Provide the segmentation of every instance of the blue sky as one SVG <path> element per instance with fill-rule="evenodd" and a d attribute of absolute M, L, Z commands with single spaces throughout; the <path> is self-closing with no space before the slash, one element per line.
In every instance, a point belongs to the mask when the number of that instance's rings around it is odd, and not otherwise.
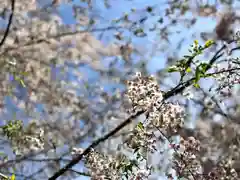
<path fill-rule="evenodd" d="M 137 0 L 133 1 L 121 0 L 110 0 L 112 7 L 108 10 L 104 7 L 103 0 L 93 0 L 94 5 L 93 13 L 100 14 L 103 19 L 100 26 L 109 25 L 105 22 L 112 20 L 112 19 L 121 17 L 125 12 L 130 12 L 131 8 L 144 9 L 147 5 L 162 9 L 164 5 L 164 1 L 160 2 L 156 0 Z M 199 40 L 199 37 L 193 37 L 189 36 L 189 35 L 203 30 L 207 32 L 211 32 L 215 26 L 216 22 L 209 18 L 207 19 L 199 18 L 197 22 L 192 29 L 185 31 L 181 31 L 181 33 L 176 35 L 171 36 L 170 41 L 172 42 L 170 47 L 176 48 L 177 42 L 183 38 L 186 38 L 185 45 L 177 52 L 180 56 L 184 54 L 188 53 L 188 49 L 190 44 L 192 43 L 195 38 Z M 168 49 L 165 53 L 159 54 L 155 56 L 149 61 L 147 66 L 150 73 L 155 73 L 156 71 L 165 67 L 166 58 L 167 54 L 171 52 L 172 49 Z M 63 4 L 58 9 L 64 22 L 67 24 L 74 24 L 75 22 L 74 18 L 73 18 L 71 10 L 71 6 Z M 134 38 L 133 41 L 134 44 L 145 47 L 151 49 L 153 43 L 156 37 L 154 33 L 150 33 L 146 38 Z M 98 78 L 98 74 L 93 72 L 91 69 L 86 67 L 79 68 L 80 71 L 85 72 L 86 76 L 90 81 L 94 81 Z M 6 101 L 8 105 L 9 114 L 13 114 L 10 112 L 16 112 L 16 108 L 14 104 L 11 99 L 6 97 Z M 81 171 L 83 166 L 75 166 L 75 170 Z M 84 180 L 90 178 L 83 177 L 81 176 L 75 179 L 78 180 Z M 107 91 L 108 90 L 115 85 L 110 85 L 106 86 Z M 107 43 L 107 37 L 103 38 L 103 43 Z M 144 17 L 147 13 L 137 13 Z M 22 112 L 18 112 L 18 117 L 22 116 Z M 68 80 L 75 79 L 73 76 L 70 76 Z M 77 4 L 79 4 L 79 0 L 73 1 Z M 181 27 L 177 27 L 176 26 L 177 30 L 181 30 Z M 142 17 L 134 16 L 132 18 L 140 18 Z M 188 16 L 193 16 L 189 12 Z"/>
<path fill-rule="evenodd" d="M 104 20 L 101 24 L 102 27 L 105 21 L 106 20 L 107 20 L 111 21 L 112 19 L 121 17 L 125 12 L 130 12 L 131 8 L 141 9 L 146 7 L 146 1 L 149 6 L 157 2 L 155 1 L 149 1 L 143 0 L 133 1 L 129 1 L 117 0 L 119 1 L 114 1 L 114 6 L 108 10 L 106 10 L 102 2 L 104 1 L 94 1 L 97 5 L 97 6 L 93 11 L 100 13 Z M 164 56 L 157 56 L 159 57 L 154 57 L 150 62 L 148 66 L 149 72 L 153 72 L 159 69 L 163 68 L 165 63 Z M 60 7 L 60 11 L 62 15 L 64 21 L 69 24 L 74 23 L 74 20 L 72 16 L 71 18 L 71 7 L 64 5 Z M 146 41 L 147 41 L 150 46 L 151 46 L 152 37 L 148 36 L 147 39 L 145 38 L 144 40 L 140 39 L 133 39 L 134 43 L 141 43 L 145 45 L 146 45 Z M 76 180 L 80 180 L 91 179 L 81 176 L 77 178 L 76 179 Z M 75 166 L 75 169 L 79 171 L 83 170 L 82 166 Z M 89 68 L 87 71 L 88 77 L 93 74 L 89 72 Z M 86 69 L 82 68 L 80 69 L 86 71 Z M 94 72 L 93 75 L 96 77 Z M 110 88 L 108 84 L 108 89 Z M 106 23 L 107 27 L 108 23 Z M 79 1 L 74 1 L 77 2 Z M 138 18 L 140 17 L 135 17 Z"/>
<path fill-rule="evenodd" d="M 121 17 L 125 12 L 130 12 L 131 8 L 135 8 L 140 10 L 145 9 L 146 5 L 151 6 L 162 9 L 164 5 L 159 5 L 159 1 L 153 0 L 141 0 L 135 1 L 117 0 L 113 0 L 109 2 L 113 2 L 111 8 L 107 10 L 102 3 L 103 1 L 96 0 L 92 2 L 96 4 L 92 7 L 94 7 L 93 12 L 100 14 L 103 19 L 101 23 L 101 28 L 106 23 L 106 27 L 112 19 Z M 150 59 L 147 66 L 149 73 L 155 73 L 156 71 L 165 67 L 166 57 L 167 53 L 163 54 L 158 54 Z M 147 37 L 143 38 L 133 38 L 133 44 L 145 47 L 143 48 L 151 49 L 155 41 L 156 33 L 150 33 Z M 74 18 L 73 18 L 70 5 L 62 4 L 58 9 L 64 22 L 67 24 L 74 24 L 75 22 Z M 98 77 L 98 73 L 93 72 L 90 68 L 85 66 L 78 69 L 80 70 L 78 71 L 85 72 L 86 78 L 92 82 L 96 81 Z M 206 19 L 198 22 L 192 30 L 189 31 L 193 32 L 191 33 L 196 32 L 196 29 L 201 28 L 203 24 L 207 24 L 206 29 L 210 30 L 214 27 L 214 23 L 210 20 L 206 22 Z M 181 35 L 172 36 L 170 40 L 172 42 L 171 46 L 176 47 L 176 43 L 175 45 L 174 42 L 178 42 L 182 37 L 186 37 L 190 32 L 181 32 Z M 183 47 L 179 52 L 179 54 L 187 53 L 187 49 L 192 42 L 192 37 L 187 37 L 185 43 L 187 48 Z M 6 102 L 8 102 L 9 108 L 9 112 L 16 112 L 16 108 L 13 102 L 8 98 L 6 98 Z M 140 19 L 142 17 L 147 15 L 146 12 L 142 11 L 144 13 L 137 13 L 141 16 L 131 16 L 130 18 L 136 19 Z M 74 167 L 77 171 L 82 171 L 83 169 L 82 165 L 78 165 Z M 90 178 L 83 177 L 81 176 L 75 179 L 78 180 L 84 180 Z M 105 90 L 110 90 L 113 85 L 107 85 Z M 103 38 L 103 43 L 107 43 L 107 37 Z M 68 79 L 70 80 L 76 79 L 72 76 L 69 76 Z M 151 25 L 151 21 L 154 21 L 154 18 L 151 18 L 148 24 Z M 18 112 L 18 118 L 20 116 L 21 112 Z M 79 3 L 79 1 L 75 0 L 76 3 Z M 163 16 L 165 14 L 160 14 Z M 171 49 L 168 51 L 171 52 Z M 108 35 L 108 31 L 106 34 Z"/>

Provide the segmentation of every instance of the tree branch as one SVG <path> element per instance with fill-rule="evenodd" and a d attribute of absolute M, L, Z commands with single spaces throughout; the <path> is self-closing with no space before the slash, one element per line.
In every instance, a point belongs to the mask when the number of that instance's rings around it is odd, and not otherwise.
<path fill-rule="evenodd" d="M 73 36 L 79 34 L 95 32 L 109 31 L 114 30 L 118 30 L 124 27 L 120 26 L 108 26 L 110 27 L 97 28 L 81 30 L 70 32 L 65 32 L 54 35 L 50 35 L 45 38 L 36 39 L 29 42 L 23 43 L 25 44 L 20 44 L 21 48 L 24 47 L 26 47 L 36 45 L 43 43 L 50 43 L 49 40 L 52 39 L 56 39 L 68 36 Z M 10 51 L 18 49 L 20 47 L 8 47 L 4 50 L 6 51 Z"/>
<path fill-rule="evenodd" d="M 82 154 L 80 154 L 64 167 L 58 170 L 53 176 L 48 179 L 50 180 L 54 180 L 58 178 L 75 165 L 86 155 L 90 152 L 91 152 L 91 149 L 95 148 L 97 145 L 106 140 L 110 137 L 114 135 L 123 128 L 130 123 L 131 123 L 132 120 L 141 115 L 145 113 L 145 111 L 141 110 L 143 111 L 138 111 L 138 112 L 130 116 L 124 121 L 114 129 L 107 134 L 94 141 L 93 143 L 84 150 Z M 164 99 L 162 100 L 165 100 L 173 96 L 182 92 L 183 90 L 191 85 L 195 78 L 196 77 L 193 77 L 185 82 L 179 84 L 171 90 L 167 92 L 163 95 Z M 226 48 L 226 45 L 225 45 L 218 50 L 210 61 L 211 65 L 224 54 L 219 54 L 222 50 Z"/>
<path fill-rule="evenodd" d="M 15 0 L 12 0 L 11 3 L 11 14 L 10 14 L 6 30 L 0 43 L 0 47 L 3 46 L 9 33 L 12 22 L 13 17 L 14 13 L 15 5 Z"/>
<path fill-rule="evenodd" d="M 86 176 L 90 177 L 90 174 L 88 173 L 83 172 L 79 172 L 73 169 L 68 169 L 71 171 L 77 174 L 82 176 Z"/>
<path fill-rule="evenodd" d="M 64 167 L 58 171 L 51 177 L 50 176 L 49 180 L 54 180 L 56 179 L 63 174 L 69 169 L 71 168 L 80 161 L 83 157 L 84 156 L 88 154 L 94 148 L 99 144 L 115 134 L 132 121 L 132 119 L 133 119 L 144 113 L 145 111 L 141 110 L 143 111 L 138 111 L 138 112 L 130 116 L 124 121 L 114 129 L 107 134 L 100 138 L 96 140 L 89 146 L 84 150 L 82 154 L 80 154 L 75 158 L 68 164 Z"/>
<path fill-rule="evenodd" d="M 84 156 L 88 154 L 91 150 L 91 149 L 96 147 L 97 145 L 106 140 L 110 137 L 114 135 L 128 124 L 134 119 L 139 116 L 146 112 L 142 110 L 143 111 L 138 111 L 138 112 L 130 116 L 124 121 L 114 129 L 107 134 L 100 138 L 96 140 L 89 146 L 84 150 L 82 154 L 80 154 L 75 158 L 68 164 L 55 173 L 52 177 L 49 178 L 49 180 L 54 180 L 56 179 L 67 171 L 80 161 L 83 157 Z M 173 90 L 168 93 L 167 92 L 164 96 L 164 100 L 165 100 L 176 94 L 181 92 L 182 91 L 187 87 L 191 85 L 191 81 L 189 81 L 180 88 L 179 89 L 173 88 Z"/>

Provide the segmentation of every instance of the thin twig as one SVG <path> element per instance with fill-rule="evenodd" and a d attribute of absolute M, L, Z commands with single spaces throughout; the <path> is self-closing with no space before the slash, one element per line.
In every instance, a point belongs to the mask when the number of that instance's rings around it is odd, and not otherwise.
<path fill-rule="evenodd" d="M 62 168 L 58 171 L 51 177 L 50 176 L 49 180 L 54 180 L 56 179 L 67 171 L 80 161 L 83 157 L 84 156 L 88 154 L 94 148 L 99 144 L 115 134 L 132 121 L 132 119 L 133 119 L 144 113 L 143 109 L 142 111 L 138 111 L 138 112 L 132 115 L 119 125 L 114 129 L 104 136 L 96 140 L 89 146 L 84 150 L 82 154 L 80 154 L 75 158 L 68 164 L 64 167 Z"/>
<path fill-rule="evenodd" d="M 52 39 L 56 39 L 68 36 L 73 36 L 79 34 L 95 32 L 108 31 L 114 30 L 118 30 L 124 27 L 120 26 L 108 26 L 110 27 L 97 28 L 81 30 L 70 32 L 65 32 L 53 35 L 50 35 L 45 38 L 43 38 L 35 39 L 29 42 L 23 43 L 25 44 L 20 44 L 20 49 L 21 48 L 36 45 L 43 43 L 48 43 L 49 45 L 50 41 L 48 40 Z M 14 47 L 7 47 L 3 53 L 2 53 L 3 55 L 6 51 L 10 51 L 18 49 L 19 47 L 18 47 L 12 46 Z"/>
<path fill-rule="evenodd" d="M 159 128 L 155 126 L 155 127 L 160 133 L 168 142 L 169 144 L 173 144 L 172 143 L 169 139 Z M 173 148 L 174 152 L 179 156 L 181 161 L 187 166 L 187 164 L 183 158 L 182 159 L 181 154 L 180 156 L 176 148 L 174 146 Z M 188 168 L 189 173 L 190 173 L 194 180 L 197 180 L 195 176 L 191 170 L 189 169 Z"/>
<path fill-rule="evenodd" d="M 86 176 L 90 177 L 91 175 L 89 173 L 81 172 L 77 171 L 73 169 L 68 169 L 71 171 L 77 174 L 82 176 Z"/>
<path fill-rule="evenodd" d="M 11 14 L 10 14 L 6 30 L 0 43 L 0 47 L 3 46 L 9 33 L 12 22 L 13 17 L 14 13 L 15 4 L 15 0 L 12 0 L 11 3 Z"/>

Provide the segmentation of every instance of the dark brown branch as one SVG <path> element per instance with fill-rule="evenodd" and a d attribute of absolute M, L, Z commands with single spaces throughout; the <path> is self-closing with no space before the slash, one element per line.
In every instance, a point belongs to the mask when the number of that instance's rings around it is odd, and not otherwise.
<path fill-rule="evenodd" d="M 88 154 L 91 150 L 92 149 L 96 147 L 97 145 L 106 140 L 110 137 L 114 135 L 128 124 L 134 119 L 139 116 L 146 112 L 144 111 L 138 111 L 138 112 L 130 116 L 124 121 L 114 129 L 104 136 L 100 138 L 95 141 L 89 146 L 85 149 L 83 153 L 79 155 L 68 164 L 64 167 L 55 173 L 53 176 L 48 179 L 50 180 L 54 180 L 56 179 L 67 171 L 80 161 L 83 157 L 84 156 Z M 188 81 L 187 83 L 182 86 L 182 88 L 176 89 L 175 88 L 171 91 L 170 92 L 165 94 L 164 96 L 164 100 L 165 100 L 176 94 L 181 92 L 182 91 L 187 87 L 190 86 L 192 81 Z"/>
<path fill-rule="evenodd" d="M 144 111 L 140 111 L 130 116 L 124 121 L 114 129 L 107 134 L 100 138 L 94 141 L 91 145 L 86 148 L 82 154 L 80 154 L 75 158 L 68 164 L 55 173 L 52 177 L 49 178 L 49 180 L 55 180 L 75 165 L 86 155 L 90 152 L 91 152 L 91 149 L 95 148 L 97 145 L 106 140 L 110 137 L 114 135 L 128 124 L 134 119 L 139 116 L 146 112 Z M 191 85 L 195 78 L 196 77 L 194 77 L 183 83 L 181 83 L 171 90 L 164 94 L 164 100 L 165 100 L 173 96 L 182 92 L 183 90 Z M 216 62 L 216 60 L 220 58 L 223 54 L 223 53 L 220 54 L 221 51 L 226 48 L 226 45 L 225 45 L 218 50 L 210 61 L 211 65 Z M 210 69 L 210 68 L 211 67 L 207 68 Z M 216 74 L 218 73 L 213 73 Z"/>
<path fill-rule="evenodd" d="M 239 46 L 237 47 L 236 47 L 230 50 L 230 53 L 231 55 L 234 51 L 239 50 L 240 50 L 240 46 Z"/>
<path fill-rule="evenodd" d="M 18 158 L 11 160 L 6 161 L 8 162 L 4 162 L 0 164 L 0 169 L 4 167 L 8 166 L 12 164 L 16 164 L 21 162 L 24 161 L 28 161 L 28 159 L 32 158 L 42 153 L 47 153 L 50 149 L 51 148 L 46 148 L 48 149 L 45 149 L 35 153 L 29 153 Z M 68 152 L 66 152 L 62 154 L 62 157 L 70 153 Z"/>
<path fill-rule="evenodd" d="M 130 116 L 124 121 L 114 129 L 104 136 L 96 140 L 89 146 L 84 150 L 82 154 L 80 154 L 75 158 L 68 164 L 64 167 L 58 171 L 51 177 L 50 176 L 49 180 L 54 180 L 56 179 L 67 171 L 80 161 L 83 157 L 84 156 L 88 154 L 94 148 L 99 144 L 115 134 L 132 121 L 132 119 L 133 119 L 144 113 L 144 111 L 140 111 Z"/>
<path fill-rule="evenodd" d="M 12 22 L 13 17 L 14 13 L 15 4 L 15 0 L 12 0 L 11 3 L 11 14 L 10 14 L 6 30 L 0 43 L 0 47 L 3 46 L 9 33 Z"/>
<path fill-rule="evenodd" d="M 68 162 L 72 160 L 71 159 L 57 158 L 41 158 L 37 159 L 33 158 L 30 158 L 25 160 L 26 161 L 41 162 L 45 162 L 56 161 L 54 162 L 60 161 L 64 161 Z"/>
<path fill-rule="evenodd" d="M 71 169 L 68 169 L 71 171 L 77 174 L 83 176 L 87 176 L 89 177 L 92 176 L 88 173 L 83 172 L 79 172 L 75 170 Z"/>
<path fill-rule="evenodd" d="M 36 45 L 43 43 L 48 43 L 49 45 L 49 39 L 56 39 L 68 36 L 73 36 L 78 34 L 87 33 L 96 32 L 109 31 L 114 30 L 118 30 L 124 27 L 120 26 L 108 26 L 110 27 L 98 28 L 88 29 L 82 30 L 71 32 L 65 32 L 54 35 L 51 35 L 45 38 L 36 39 L 29 42 L 23 43 L 25 44 L 20 44 L 21 48 L 24 47 L 26 47 Z M 8 47 L 4 50 L 6 51 L 10 51 L 18 49 L 20 47 Z"/>

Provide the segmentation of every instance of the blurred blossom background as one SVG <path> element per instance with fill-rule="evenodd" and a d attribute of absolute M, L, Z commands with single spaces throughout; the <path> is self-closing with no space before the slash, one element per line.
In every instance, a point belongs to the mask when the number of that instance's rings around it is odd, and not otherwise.
<path fill-rule="evenodd" d="M 165 69 L 173 65 L 185 55 L 189 54 L 189 49 L 195 40 L 204 45 L 207 40 L 212 39 L 217 43 L 197 58 L 202 62 L 209 60 L 224 42 L 232 39 L 240 29 L 240 3 L 236 0 L 227 1 L 221 0 L 170 0 L 56 0 L 52 1 L 46 0 L 16 0 L 13 18 L 9 33 L 4 43 L 0 48 L 1 73 L 0 78 L 0 127 L 13 121 L 12 129 L 17 135 L 11 140 L 0 130 L 0 173 L 9 176 L 14 173 L 17 180 L 26 179 L 46 179 L 71 160 L 71 152 L 74 147 L 85 148 L 94 140 L 113 129 L 128 116 L 124 93 L 126 89 L 126 82 L 137 72 L 141 72 L 143 76 L 154 75 L 162 91 L 167 91 L 178 84 L 180 77 L 179 73 L 168 73 Z M 217 154 L 227 154 L 228 142 L 218 137 L 217 133 L 212 132 L 217 122 L 226 123 L 230 117 L 232 126 L 239 127 L 239 83 L 233 86 L 229 94 L 222 95 L 229 90 L 219 93 L 212 91 L 220 87 L 219 82 L 209 78 L 199 80 L 200 88 L 188 88 L 182 93 L 169 100 L 173 102 L 177 102 L 186 109 L 184 132 L 195 136 L 194 131 L 204 136 L 215 137 L 214 142 L 219 149 L 214 155 L 202 151 L 202 156 L 218 158 Z M 169 150 L 169 143 L 159 144 L 162 154 L 155 153 L 148 156 L 149 163 L 156 167 L 149 179 L 167 179 L 165 172 L 171 171 L 171 163 L 172 150 Z M 139 120 L 137 120 L 127 126 L 114 136 L 98 146 L 95 150 L 106 154 L 113 155 L 117 152 L 130 153 L 122 144 Z M 0 40 L 4 35 L 11 12 L 11 0 L 0 0 Z M 89 179 L 88 170 L 82 161 L 58 179 L 73 179 L 80 180 Z M 32 137 L 30 144 L 21 144 L 26 134 L 19 133 L 23 131 Z M 226 68 L 228 64 L 223 62 L 228 56 L 224 56 L 219 65 Z M 238 57 L 239 53 L 235 51 L 232 56 Z M 17 120 L 21 120 L 20 125 L 16 125 Z M 44 131 L 40 138 L 40 130 Z"/>

